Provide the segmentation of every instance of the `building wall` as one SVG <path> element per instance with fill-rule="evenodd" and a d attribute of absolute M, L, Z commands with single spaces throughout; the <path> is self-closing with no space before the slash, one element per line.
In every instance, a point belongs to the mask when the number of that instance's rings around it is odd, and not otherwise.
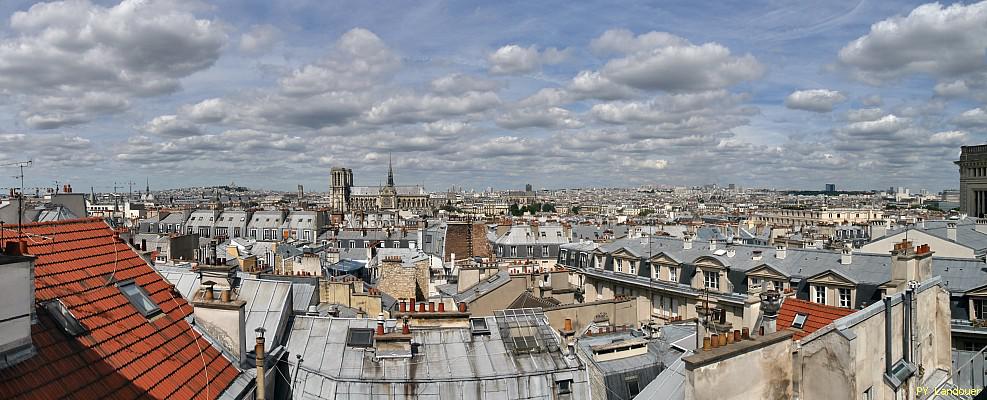
<path fill-rule="evenodd" d="M 568 305 L 563 305 L 543 310 L 551 326 L 556 329 L 563 329 L 565 319 L 571 319 L 574 331 L 580 332 L 593 323 L 595 317 L 601 313 L 605 313 L 610 324 L 620 326 L 637 326 L 638 304 L 636 300 L 628 299 L 622 301 L 612 300 L 598 301 Z"/>
<path fill-rule="evenodd" d="M 793 348 L 793 341 L 787 338 L 769 345 L 690 370 L 687 364 L 685 396 L 685 400 L 744 400 L 753 399 L 776 400 L 792 400 L 792 388 L 793 364 L 791 360 Z M 806 399 L 851 399 L 856 397 L 844 397 L 829 393 L 821 397 L 802 397 Z M 735 344 L 726 346 L 738 346 Z"/>
<path fill-rule="evenodd" d="M 505 310 L 521 293 L 527 289 L 527 276 L 512 276 L 509 282 L 479 296 L 468 303 L 468 311 L 474 316 L 491 316 L 495 310 Z"/>
<path fill-rule="evenodd" d="M 413 267 L 405 266 L 400 262 L 383 260 L 380 267 L 380 277 L 377 286 L 380 290 L 397 299 L 404 299 L 411 298 L 422 299 L 428 292 L 428 277 L 429 275 L 427 261 L 423 262 L 417 262 Z"/>

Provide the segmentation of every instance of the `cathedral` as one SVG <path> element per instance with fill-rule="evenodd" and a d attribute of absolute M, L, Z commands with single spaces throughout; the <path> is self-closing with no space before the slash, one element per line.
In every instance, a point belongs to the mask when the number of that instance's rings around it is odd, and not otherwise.
<path fill-rule="evenodd" d="M 332 209 L 339 212 L 358 211 L 398 210 L 422 211 L 429 209 L 429 198 L 423 186 L 395 186 L 393 168 L 389 160 L 387 182 L 385 186 L 354 186 L 352 169 L 337 167 L 331 168 L 330 201 Z"/>

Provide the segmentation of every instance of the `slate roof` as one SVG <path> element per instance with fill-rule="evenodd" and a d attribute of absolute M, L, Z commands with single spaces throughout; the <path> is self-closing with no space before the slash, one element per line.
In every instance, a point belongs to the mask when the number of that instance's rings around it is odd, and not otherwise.
<path fill-rule="evenodd" d="M 538 308 L 547 308 L 556 306 L 560 304 L 559 300 L 552 298 L 543 298 L 535 296 L 529 291 L 523 291 L 506 309 Z"/>
<path fill-rule="evenodd" d="M 492 328 L 489 335 L 473 335 L 469 328 L 411 328 L 412 341 L 419 344 L 413 358 L 394 358 L 375 361 L 373 352 L 345 345 L 349 328 L 375 328 L 375 319 L 356 319 L 296 316 L 287 344 L 288 353 L 302 355 L 301 367 L 295 369 L 295 357 L 288 357 L 288 378 L 295 382 L 292 399 L 350 399 L 403 397 L 428 400 L 465 399 L 553 399 L 556 391 L 554 380 L 573 379 L 573 400 L 585 399 L 586 375 L 577 359 L 565 357 L 559 349 L 515 356 L 508 348 L 494 317 L 486 317 L 487 326 Z"/>
<path fill-rule="evenodd" d="M 471 302 L 482 295 L 508 283 L 511 279 L 508 271 L 501 271 L 496 274 L 476 284 L 453 296 L 456 303 L 463 302 Z"/>
<path fill-rule="evenodd" d="M 35 267 L 35 299 L 39 304 L 59 299 L 88 331 L 76 337 L 66 334 L 44 308 L 38 307 L 38 323 L 32 326 L 32 339 L 39 353 L 27 360 L 0 371 L 0 399 L 103 398 L 218 398 L 239 374 L 235 366 L 191 327 L 185 319 L 192 311 L 191 305 L 170 290 L 170 285 L 125 244 L 114 237 L 114 232 L 101 219 L 78 219 L 67 221 L 23 225 L 30 254 L 37 256 Z M 161 313 L 148 319 L 138 311 L 114 284 L 133 279 L 161 309 Z M 9 239 L 17 235 L 7 228 L 2 228 Z"/>
<path fill-rule="evenodd" d="M 784 259 L 776 258 L 775 248 L 755 245 L 733 245 L 735 257 L 715 254 L 725 246 L 718 244 L 716 253 L 709 251 L 708 243 L 694 242 L 692 249 L 684 249 L 683 240 L 669 237 L 653 237 L 649 239 L 620 239 L 599 246 L 599 251 L 609 253 L 624 248 L 645 258 L 663 253 L 684 263 L 691 263 L 701 257 L 710 257 L 730 267 L 731 271 L 742 273 L 765 264 L 795 279 L 807 278 L 831 270 L 843 275 L 859 283 L 873 286 L 888 282 L 891 277 L 891 256 L 887 254 L 853 253 L 850 265 L 840 264 L 841 254 L 835 251 L 814 249 L 788 248 Z M 952 293 L 962 293 L 987 283 L 987 265 L 982 261 L 933 256 L 933 275 L 942 276 L 944 284 Z M 584 244 L 574 243 L 561 246 L 574 252 L 586 251 Z M 761 251 L 762 260 L 753 260 L 753 251 Z M 746 291 L 745 285 L 739 285 L 736 289 L 741 293 Z M 732 283 L 741 284 L 733 281 L 743 276 L 730 277 Z M 686 274 L 680 274 L 680 279 L 687 279 Z"/>
<path fill-rule="evenodd" d="M 819 304 L 791 297 L 787 297 L 783 302 L 776 321 L 777 330 L 792 329 L 794 332 L 793 340 L 799 340 L 808 335 L 840 318 L 855 313 L 852 309 L 836 307 Z M 796 314 L 803 314 L 808 316 L 802 329 L 795 329 L 791 327 Z"/>

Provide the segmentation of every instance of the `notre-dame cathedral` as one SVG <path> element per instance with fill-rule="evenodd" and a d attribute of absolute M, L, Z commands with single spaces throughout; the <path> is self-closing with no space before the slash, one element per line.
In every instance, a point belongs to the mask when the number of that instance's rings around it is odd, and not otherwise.
<path fill-rule="evenodd" d="M 419 211 L 429 209 L 429 197 L 423 186 L 395 186 L 393 168 L 389 161 L 388 169 L 387 184 L 383 186 L 353 186 L 353 170 L 336 166 L 331 169 L 330 197 L 330 204 L 334 211 L 344 212 L 353 211 L 404 210 Z"/>

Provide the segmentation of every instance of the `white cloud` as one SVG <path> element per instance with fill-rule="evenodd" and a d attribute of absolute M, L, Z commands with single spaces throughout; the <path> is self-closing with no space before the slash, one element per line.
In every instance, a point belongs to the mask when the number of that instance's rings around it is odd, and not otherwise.
<path fill-rule="evenodd" d="M 959 126 L 966 127 L 987 127 L 987 109 L 983 108 L 976 108 L 965 111 L 953 119 L 953 123 Z"/>
<path fill-rule="evenodd" d="M 856 122 L 847 125 L 845 132 L 852 136 L 863 137 L 888 137 L 907 126 L 908 120 L 889 114 L 875 120 Z"/>
<path fill-rule="evenodd" d="M 956 148 L 963 145 L 970 139 L 967 133 L 963 131 L 946 131 L 944 132 L 939 132 L 934 134 L 929 137 L 929 142 L 932 144 Z"/>
<path fill-rule="evenodd" d="M 626 54 L 660 48 L 675 46 L 684 46 L 690 43 L 685 39 L 669 33 L 653 31 L 637 36 L 628 30 L 624 29 L 612 29 L 605 32 L 599 37 L 592 40 L 590 44 L 590 49 L 596 53 L 602 55 L 613 54 Z"/>
<path fill-rule="evenodd" d="M 277 27 L 269 24 L 254 25 L 249 31 L 243 33 L 240 38 L 239 49 L 244 52 L 251 53 L 258 53 L 268 50 L 281 39 L 282 33 Z"/>
<path fill-rule="evenodd" d="M 203 133 L 194 123 L 180 119 L 175 115 L 163 115 L 154 118 L 141 128 L 144 131 L 156 135 L 172 137 L 177 137 L 196 136 Z"/>
<path fill-rule="evenodd" d="M 568 110 L 560 107 L 551 107 L 543 109 L 533 108 L 524 108 L 512 110 L 497 117 L 495 121 L 498 126 L 509 129 L 514 129 L 530 127 L 545 128 L 551 129 L 556 128 L 579 128 L 585 125 L 581 121 Z"/>
<path fill-rule="evenodd" d="M 140 96 L 152 96 L 173 92 L 179 88 L 181 79 L 213 65 L 226 41 L 226 33 L 216 21 L 199 19 L 168 2 L 153 2 L 126 0 L 113 7 L 107 8 L 83 0 L 36 4 L 26 11 L 15 12 L 10 19 L 11 35 L 0 40 L 0 90 L 14 95 L 26 109 L 22 114 L 29 126 L 44 129 L 84 123 L 99 115 L 117 113 L 129 107 L 130 99 Z M 40 102 L 56 105 L 52 111 L 36 107 Z"/>
<path fill-rule="evenodd" d="M 987 47 L 987 1 L 968 5 L 956 4 L 945 7 L 938 3 L 932 3 L 919 6 L 906 16 L 897 16 L 873 24 L 868 34 L 851 42 L 839 51 L 840 62 L 849 68 L 855 77 L 866 82 L 877 84 L 915 73 L 924 73 L 939 77 L 956 77 L 985 70 L 985 51 Z"/>
<path fill-rule="evenodd" d="M 790 108 L 815 112 L 831 112 L 836 105 L 845 101 L 846 97 L 841 92 L 825 89 L 815 89 L 811 90 L 799 90 L 792 93 L 786 97 L 785 102 L 786 107 Z"/>
<path fill-rule="evenodd" d="M 724 88 L 742 82 L 760 78 L 764 72 L 764 67 L 751 55 L 734 56 L 726 47 L 714 42 L 697 45 L 668 34 L 653 32 L 633 37 L 624 33 L 614 34 L 609 31 L 595 41 L 597 49 L 619 50 L 627 56 L 608 61 L 600 71 L 601 75 L 612 82 L 643 90 L 692 91 Z"/>
<path fill-rule="evenodd" d="M 488 55 L 487 59 L 490 65 L 490 73 L 500 75 L 529 73 L 534 72 L 540 69 L 542 65 L 557 64 L 565 60 L 568 56 L 568 51 L 551 47 L 540 51 L 537 46 L 522 47 L 518 45 L 512 44 L 502 47 Z"/>
<path fill-rule="evenodd" d="M 332 91 L 350 91 L 365 90 L 389 79 L 402 63 L 399 58 L 374 32 L 361 28 L 354 28 L 344 34 L 337 40 L 329 57 L 316 63 L 306 65 L 293 71 L 280 81 L 281 89 L 285 94 L 295 96 L 307 96 L 325 93 Z"/>
<path fill-rule="evenodd" d="M 458 94 L 473 91 L 497 91 L 503 84 L 494 80 L 481 78 L 479 77 L 456 73 L 454 74 L 446 75 L 431 81 L 429 85 L 432 91 L 437 93 L 452 94 Z"/>
<path fill-rule="evenodd" d="M 430 122 L 453 116 L 462 116 L 482 112 L 499 106 L 501 102 L 499 97 L 493 92 L 468 92 L 460 95 L 437 95 L 433 94 L 417 95 L 403 94 L 390 97 L 374 105 L 367 113 L 366 118 L 368 122 L 376 124 L 387 123 L 401 123 Z"/>

